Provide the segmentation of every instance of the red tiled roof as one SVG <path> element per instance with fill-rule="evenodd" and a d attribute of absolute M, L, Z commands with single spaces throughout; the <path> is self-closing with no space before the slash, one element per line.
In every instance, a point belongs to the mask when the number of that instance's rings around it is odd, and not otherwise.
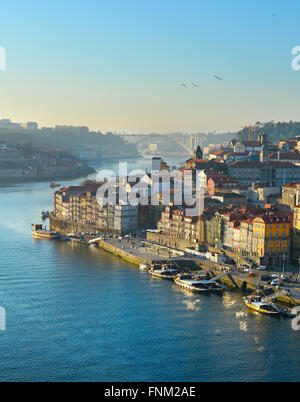
<path fill-rule="evenodd" d="M 237 161 L 230 163 L 229 166 L 240 167 L 261 167 L 265 165 L 264 163 L 257 161 Z M 295 164 L 288 162 L 274 161 L 270 161 L 267 163 L 271 166 L 278 167 L 282 167 L 282 168 L 286 167 L 295 168 Z"/>
<path fill-rule="evenodd" d="M 280 213 L 271 212 L 263 214 L 257 216 L 256 218 L 260 218 L 266 223 L 281 223 L 288 222 L 288 220 L 289 218 L 287 213 Z"/>
<path fill-rule="evenodd" d="M 248 151 L 244 152 L 231 152 L 226 155 L 228 156 L 248 156 L 250 152 Z"/>
<path fill-rule="evenodd" d="M 225 174 L 221 174 L 219 175 L 208 175 L 207 177 L 208 181 L 212 180 L 213 181 L 216 183 L 230 183 L 237 184 L 237 181 L 233 178 L 232 177 Z"/>
<path fill-rule="evenodd" d="M 279 155 L 280 160 L 300 160 L 300 154 L 295 152 L 280 152 Z M 269 159 L 273 159 L 277 160 L 278 158 L 278 154 L 276 153 L 271 153 L 273 154 L 269 154 Z"/>
<path fill-rule="evenodd" d="M 212 155 L 223 155 L 229 152 L 221 149 L 218 149 L 220 150 L 216 150 L 209 153 Z"/>
<path fill-rule="evenodd" d="M 262 163 L 257 161 L 237 161 L 229 163 L 229 166 L 233 166 L 242 167 L 242 166 L 249 167 L 258 167 L 262 165 Z"/>
<path fill-rule="evenodd" d="M 261 145 L 262 144 L 258 141 L 242 141 L 242 144 L 245 146 L 252 147 L 250 146 L 255 147 L 260 147 Z"/>
<path fill-rule="evenodd" d="M 299 181 L 298 183 L 288 183 L 283 186 L 284 187 L 290 187 L 295 188 L 299 185 L 300 185 Z"/>
<path fill-rule="evenodd" d="M 191 162 L 202 163 L 206 163 L 211 161 L 207 159 L 198 159 L 192 158 L 186 161 L 187 162 Z"/>
<path fill-rule="evenodd" d="M 71 186 L 67 187 L 64 187 L 59 189 L 59 191 L 77 191 L 77 190 L 79 191 L 84 189 L 84 187 L 80 186 Z"/>

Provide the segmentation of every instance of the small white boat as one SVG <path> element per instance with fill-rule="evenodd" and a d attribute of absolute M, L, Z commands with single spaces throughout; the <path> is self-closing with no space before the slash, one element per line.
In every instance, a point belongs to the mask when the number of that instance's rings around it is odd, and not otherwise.
<path fill-rule="evenodd" d="M 139 265 L 139 269 L 143 270 L 147 270 L 151 267 L 150 266 L 148 263 L 144 262 L 143 262 Z"/>
<path fill-rule="evenodd" d="M 51 182 L 50 185 L 51 188 L 59 187 L 62 185 L 60 184 L 56 184 L 55 182 Z"/>
<path fill-rule="evenodd" d="M 279 316 L 280 312 L 280 311 L 275 304 L 265 301 L 260 297 L 262 296 L 254 295 L 252 296 L 244 297 L 243 299 L 246 305 L 249 309 L 253 310 L 262 314 L 274 316 Z"/>

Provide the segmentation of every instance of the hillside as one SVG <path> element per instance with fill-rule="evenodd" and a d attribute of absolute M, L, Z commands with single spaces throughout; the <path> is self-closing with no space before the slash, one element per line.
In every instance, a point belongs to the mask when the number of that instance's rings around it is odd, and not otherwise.
<path fill-rule="evenodd" d="M 21 132 L 10 130 L 0 130 L 0 142 L 16 145 L 20 147 L 29 146 L 36 149 L 46 151 L 59 149 L 76 157 L 84 154 L 86 159 L 98 159 L 132 157 L 138 157 L 139 155 L 134 144 L 126 144 L 121 137 L 108 133 L 105 135 L 98 132 L 79 133 L 68 129 L 61 129 L 59 130 L 54 130 L 50 133 L 46 133 L 39 130 L 35 132 Z"/>
<path fill-rule="evenodd" d="M 276 143 L 279 140 L 283 138 L 292 138 L 296 136 L 300 136 L 300 122 L 277 122 L 272 121 L 264 123 L 258 122 L 252 127 L 252 138 L 256 139 L 261 132 L 267 134 L 269 140 Z M 239 140 L 248 140 L 249 130 L 248 128 L 244 128 L 244 129 L 237 132 L 236 137 Z"/>

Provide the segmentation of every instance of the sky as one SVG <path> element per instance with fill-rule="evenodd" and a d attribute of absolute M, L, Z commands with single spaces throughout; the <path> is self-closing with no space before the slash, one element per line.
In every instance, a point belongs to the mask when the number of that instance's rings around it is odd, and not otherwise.
<path fill-rule="evenodd" d="M 135 133 L 164 132 L 231 131 L 259 121 L 300 121 L 300 71 L 294 71 L 291 66 L 293 48 L 300 45 L 300 2 L 295 0 L 169 0 L 11 0 L 0 3 L 0 45 L 6 50 L 6 71 L 0 71 L 0 118 L 10 118 L 16 122 L 36 121 L 42 126 L 53 126 L 57 124 L 86 125 L 95 130 Z M 217 81 L 215 74 L 223 78 Z M 192 87 L 193 81 L 199 87 Z"/>

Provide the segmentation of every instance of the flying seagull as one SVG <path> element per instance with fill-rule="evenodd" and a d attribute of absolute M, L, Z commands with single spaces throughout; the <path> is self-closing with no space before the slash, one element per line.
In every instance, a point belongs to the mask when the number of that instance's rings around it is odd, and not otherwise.
<path fill-rule="evenodd" d="M 191 84 L 195 87 L 198 87 L 198 85 L 194 83 Z"/>
<path fill-rule="evenodd" d="M 185 87 L 187 87 L 187 85 L 183 83 L 179 84 Z"/>
<path fill-rule="evenodd" d="M 222 80 L 222 78 L 216 75 L 214 75 L 215 78 L 219 80 Z"/>

